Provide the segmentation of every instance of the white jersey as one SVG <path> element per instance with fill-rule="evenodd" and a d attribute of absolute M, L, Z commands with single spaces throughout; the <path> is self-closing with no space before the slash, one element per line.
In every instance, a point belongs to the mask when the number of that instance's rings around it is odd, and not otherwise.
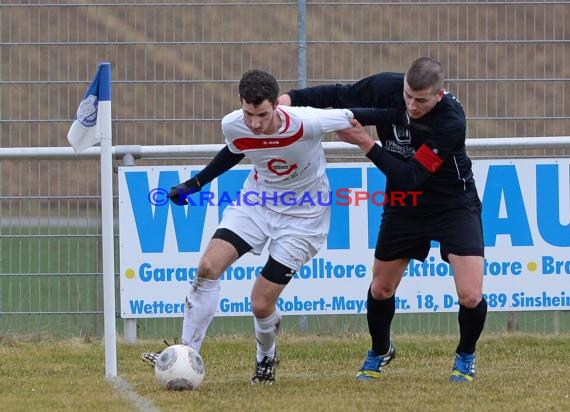
<path fill-rule="evenodd" d="M 330 186 L 325 172 L 326 160 L 321 141 L 326 133 L 344 129 L 351 127 L 350 120 L 354 115 L 347 109 L 320 109 L 309 107 L 278 106 L 275 113 L 281 117 L 282 127 L 274 135 L 254 135 L 245 124 L 242 109 L 236 110 L 222 118 L 222 131 L 227 145 L 233 153 L 242 153 L 253 163 L 253 169 L 245 181 L 241 194 L 241 203 L 245 205 L 259 204 L 280 213 L 302 217 L 314 217 L 322 214 L 330 204 Z"/>

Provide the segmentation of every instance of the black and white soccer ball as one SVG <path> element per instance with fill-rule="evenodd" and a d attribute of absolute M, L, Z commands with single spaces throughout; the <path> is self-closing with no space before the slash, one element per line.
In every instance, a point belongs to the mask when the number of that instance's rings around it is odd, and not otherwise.
<path fill-rule="evenodd" d="M 161 352 L 155 364 L 155 376 L 161 386 L 169 390 L 196 390 L 202 384 L 205 374 L 205 367 L 202 359 L 199 353 L 186 345 L 177 344 L 168 347 Z"/>

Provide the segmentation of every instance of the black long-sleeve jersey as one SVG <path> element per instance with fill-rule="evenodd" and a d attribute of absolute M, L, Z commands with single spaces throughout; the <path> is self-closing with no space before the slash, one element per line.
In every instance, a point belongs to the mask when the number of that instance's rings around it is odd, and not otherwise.
<path fill-rule="evenodd" d="M 443 97 L 430 112 L 418 119 L 410 119 L 407 115 L 405 102 L 403 97 L 404 73 L 380 73 L 363 79 L 351 85 L 328 85 L 288 91 L 292 105 L 318 107 L 349 108 L 355 113 L 355 118 L 364 125 L 375 125 L 382 145 L 376 145 L 365 155 L 387 176 L 386 193 L 414 191 L 422 191 L 417 197 L 417 204 L 413 209 L 420 208 L 422 212 L 430 213 L 463 206 L 479 202 L 472 171 L 472 163 L 466 152 L 465 144 L 466 132 L 466 118 L 462 107 L 455 97 L 446 92 Z M 392 206 L 388 202 L 384 207 L 412 211 L 409 201 L 404 208 L 396 201 Z"/>

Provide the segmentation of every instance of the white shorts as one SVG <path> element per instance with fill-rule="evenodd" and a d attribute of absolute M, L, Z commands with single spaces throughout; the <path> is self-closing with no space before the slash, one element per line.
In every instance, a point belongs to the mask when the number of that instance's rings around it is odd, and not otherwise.
<path fill-rule="evenodd" d="M 268 240 L 269 241 L 268 250 L 271 257 L 280 263 L 295 271 L 317 254 L 326 241 L 330 224 L 330 208 L 326 209 L 325 213 L 317 217 L 305 218 L 277 213 L 267 208 L 259 206 L 231 205 L 224 210 L 222 218 L 218 228 L 225 228 L 231 230 L 249 244 L 252 248 L 251 252 L 257 255 L 261 254 Z"/>

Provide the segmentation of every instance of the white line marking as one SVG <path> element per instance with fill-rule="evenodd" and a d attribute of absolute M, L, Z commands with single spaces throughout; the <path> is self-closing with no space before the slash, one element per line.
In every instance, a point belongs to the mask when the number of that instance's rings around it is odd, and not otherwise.
<path fill-rule="evenodd" d="M 132 389 L 128 383 L 119 377 L 113 378 L 107 378 L 113 385 L 124 397 L 133 402 L 134 402 L 138 410 L 142 412 L 160 412 L 160 410 L 154 406 L 151 401 L 141 396 L 134 391 Z"/>

